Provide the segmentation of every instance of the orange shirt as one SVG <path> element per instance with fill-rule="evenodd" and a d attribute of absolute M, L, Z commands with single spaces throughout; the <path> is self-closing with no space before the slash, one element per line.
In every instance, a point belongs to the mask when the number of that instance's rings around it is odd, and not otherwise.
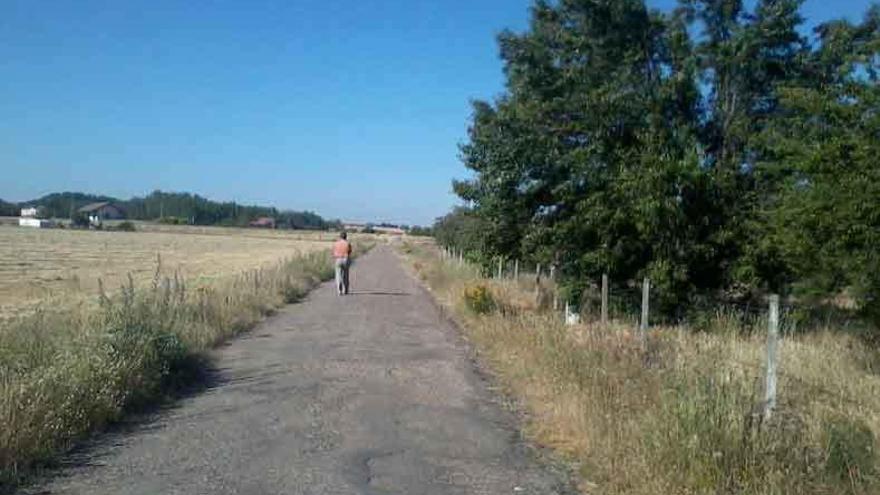
<path fill-rule="evenodd" d="M 343 239 L 339 239 L 334 243 L 333 250 L 333 254 L 334 258 L 345 258 L 350 256 L 352 251 L 351 245 L 348 241 Z"/>

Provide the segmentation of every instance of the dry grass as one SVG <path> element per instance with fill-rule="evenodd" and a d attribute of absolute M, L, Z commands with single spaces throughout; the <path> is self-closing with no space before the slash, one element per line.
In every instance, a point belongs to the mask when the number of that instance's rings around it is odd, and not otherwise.
<path fill-rule="evenodd" d="M 528 414 L 527 432 L 537 443 L 553 448 L 578 467 L 584 494 L 880 494 L 876 436 L 880 430 L 880 376 L 876 373 L 880 356 L 857 339 L 830 330 L 784 339 L 781 347 L 780 408 L 769 422 L 760 414 L 764 348 L 763 338 L 744 336 L 729 315 L 719 314 L 711 324 L 711 333 L 694 333 L 682 328 L 654 328 L 644 343 L 629 325 L 565 327 L 556 316 L 537 310 L 532 286 L 479 280 L 472 269 L 439 262 L 435 254 L 423 247 L 411 249 L 421 274 L 438 298 L 454 312 L 477 349 L 512 396 L 522 402 Z M 478 315 L 467 302 L 477 285 L 488 285 L 497 309 Z"/>
<path fill-rule="evenodd" d="M 52 301 L 69 300 L 76 294 L 92 297 L 97 294 L 99 278 L 106 288 L 119 288 L 131 275 L 138 285 L 152 279 L 160 263 L 162 272 L 170 275 L 177 274 L 187 280 L 208 280 L 275 263 L 280 259 L 328 248 L 333 237 L 330 233 L 287 231 L 265 231 L 225 228 L 150 225 L 141 223 L 137 233 L 0 227 L 0 315 L 13 313 L 19 308 Z"/>

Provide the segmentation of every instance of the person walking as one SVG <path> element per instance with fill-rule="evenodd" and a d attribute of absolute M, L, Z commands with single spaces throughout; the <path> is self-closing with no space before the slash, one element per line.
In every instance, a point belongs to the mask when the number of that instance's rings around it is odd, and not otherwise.
<path fill-rule="evenodd" d="M 349 279 L 350 259 L 352 252 L 352 245 L 347 241 L 347 232 L 340 232 L 340 238 L 334 243 L 333 250 L 333 256 L 335 259 L 335 279 L 338 296 L 349 294 Z"/>

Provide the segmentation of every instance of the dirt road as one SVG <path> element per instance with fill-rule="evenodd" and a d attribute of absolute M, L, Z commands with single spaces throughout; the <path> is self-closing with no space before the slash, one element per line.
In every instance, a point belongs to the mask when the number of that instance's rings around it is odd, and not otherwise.
<path fill-rule="evenodd" d="M 519 440 L 513 415 L 503 409 L 475 370 L 455 329 L 444 320 L 427 295 L 405 271 L 389 248 L 380 247 L 359 260 L 352 273 L 353 295 L 338 298 L 329 283 L 317 289 L 305 302 L 287 307 L 246 336 L 218 350 L 214 381 L 209 388 L 116 432 L 102 435 L 87 447 L 69 457 L 59 474 L 28 492 L 44 494 L 483 494 L 569 494 L 565 474 L 536 460 L 534 451 Z"/>

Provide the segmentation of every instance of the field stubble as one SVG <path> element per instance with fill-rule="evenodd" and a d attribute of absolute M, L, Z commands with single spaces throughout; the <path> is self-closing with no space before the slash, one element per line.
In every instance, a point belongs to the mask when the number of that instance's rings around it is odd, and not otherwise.
<path fill-rule="evenodd" d="M 314 232 L 264 231 L 199 227 L 155 226 L 140 223 L 138 232 L 114 232 L 0 227 L 0 316 L 8 316 L 39 303 L 44 305 L 63 304 L 73 299 L 92 298 L 98 293 L 100 279 L 106 289 L 114 290 L 127 283 L 130 275 L 137 286 L 152 280 L 158 268 L 166 276 L 178 276 L 194 284 L 207 283 L 219 277 L 271 264 L 282 258 L 295 256 L 328 248 L 331 234 Z"/>

